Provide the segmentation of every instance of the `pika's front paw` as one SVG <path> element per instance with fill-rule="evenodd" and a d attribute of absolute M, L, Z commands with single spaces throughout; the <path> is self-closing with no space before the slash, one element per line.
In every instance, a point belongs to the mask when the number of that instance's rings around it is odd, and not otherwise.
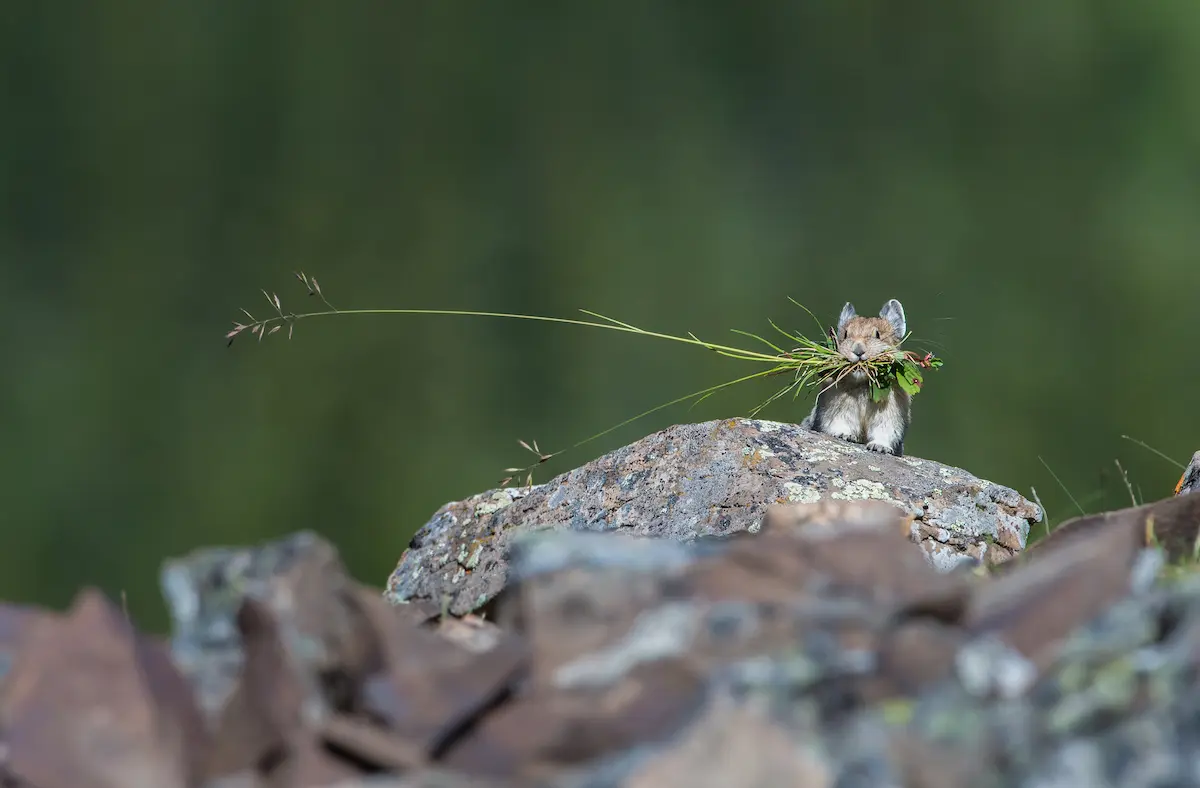
<path fill-rule="evenodd" d="M 866 444 L 866 447 L 869 451 L 887 454 L 896 454 L 892 446 L 872 441 Z"/>

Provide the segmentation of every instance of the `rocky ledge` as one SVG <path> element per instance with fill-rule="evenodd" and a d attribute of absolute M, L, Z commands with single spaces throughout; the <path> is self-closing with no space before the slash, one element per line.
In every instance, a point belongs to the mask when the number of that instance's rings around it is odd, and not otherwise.
<path fill-rule="evenodd" d="M 768 505 L 793 502 L 885 500 L 906 516 L 911 535 L 934 566 L 945 571 L 965 561 L 992 564 L 1008 560 L 1025 547 L 1030 525 L 1041 520 L 1041 509 L 1011 489 L 977 477 L 964 470 L 925 459 L 885 455 L 790 424 L 756 420 L 736 419 L 672 426 L 537 486 L 492 490 L 444 506 L 418 531 L 387 585 L 392 601 L 432 600 L 457 615 L 477 610 L 494 597 L 506 583 L 508 550 L 516 538 L 542 530 L 622 533 L 684 541 L 757 529 Z"/>
<path fill-rule="evenodd" d="M 383 592 L 349 578 L 332 544 L 307 531 L 258 546 L 207 548 L 165 563 L 161 581 L 174 624 L 169 641 L 142 633 L 103 593 L 85 588 L 66 613 L 0 605 L 0 784 L 8 788 L 355 788 L 750 786 L 937 788 L 1200 785 L 1200 575 L 1193 572 L 1200 529 L 1199 454 L 1173 496 L 1148 505 L 1076 519 L 1004 563 L 943 570 L 932 560 L 916 515 L 895 484 L 889 501 L 834 497 L 763 506 L 761 516 L 716 527 L 715 538 L 654 538 L 632 522 L 622 529 L 529 528 L 509 544 L 501 587 L 480 614 L 448 615 L 438 598 L 390 605 Z"/>

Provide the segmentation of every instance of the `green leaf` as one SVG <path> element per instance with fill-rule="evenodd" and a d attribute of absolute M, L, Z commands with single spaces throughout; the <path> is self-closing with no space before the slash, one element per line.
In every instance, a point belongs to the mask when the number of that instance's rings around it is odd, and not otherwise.
<path fill-rule="evenodd" d="M 911 362 L 905 362 L 900 373 L 897 377 L 897 381 L 903 390 L 911 396 L 920 392 L 923 380 L 919 367 L 915 364 Z"/>
<path fill-rule="evenodd" d="M 885 396 L 887 391 L 886 387 L 882 388 L 872 385 L 871 384 L 870 389 L 872 400 L 875 402 L 881 402 Z"/>

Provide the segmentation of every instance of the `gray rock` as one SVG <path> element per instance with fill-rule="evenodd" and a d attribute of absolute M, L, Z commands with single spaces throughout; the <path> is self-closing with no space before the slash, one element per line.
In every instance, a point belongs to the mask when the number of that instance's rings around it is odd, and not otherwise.
<path fill-rule="evenodd" d="M 350 583 L 334 547 L 314 533 L 305 531 L 251 547 L 209 547 L 163 562 L 159 582 L 172 619 L 171 650 L 175 662 L 194 687 L 199 704 L 211 722 L 234 691 L 243 663 L 243 650 L 236 619 L 245 598 L 258 599 L 278 615 L 285 639 L 304 660 L 321 670 L 337 659 L 322 638 L 314 634 L 329 629 L 343 633 L 351 628 L 345 606 L 337 595 Z M 310 687 L 311 713 L 319 716 L 325 712 L 319 690 Z"/>
<path fill-rule="evenodd" d="M 458 614 L 476 610 L 493 598 L 506 584 L 508 550 L 516 537 L 542 530 L 607 531 L 684 541 L 758 530 L 765 508 L 773 503 L 874 499 L 890 502 L 911 518 L 911 534 L 934 566 L 947 571 L 967 559 L 998 564 L 1024 549 L 1030 525 L 1041 520 L 1041 509 L 1013 490 L 979 478 L 966 471 L 929 460 L 872 453 L 858 445 L 817 434 L 795 425 L 759 420 L 735 419 L 672 426 L 537 486 L 491 490 L 441 507 L 414 537 L 388 581 L 388 597 L 392 602 L 433 601 Z"/>

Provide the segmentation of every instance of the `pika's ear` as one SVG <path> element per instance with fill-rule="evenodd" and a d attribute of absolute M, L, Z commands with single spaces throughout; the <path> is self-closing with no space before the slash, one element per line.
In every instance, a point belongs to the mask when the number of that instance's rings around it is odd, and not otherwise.
<path fill-rule="evenodd" d="M 892 327 L 897 339 L 902 339 L 906 333 L 906 320 L 904 311 L 900 302 L 895 299 L 890 299 L 883 306 L 880 312 L 880 317 L 884 318 Z"/>
<path fill-rule="evenodd" d="M 837 329 L 838 335 L 842 332 L 849 320 L 856 316 L 856 312 L 854 307 L 851 302 L 847 302 L 842 309 L 838 319 Z"/>

